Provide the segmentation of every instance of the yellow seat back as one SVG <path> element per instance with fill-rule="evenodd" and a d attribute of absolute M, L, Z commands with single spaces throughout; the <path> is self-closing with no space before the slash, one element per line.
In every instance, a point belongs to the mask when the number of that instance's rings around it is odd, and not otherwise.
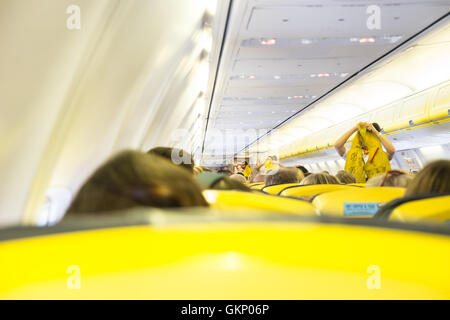
<path fill-rule="evenodd" d="M 425 199 L 408 201 L 396 207 L 391 213 L 389 219 L 392 220 L 413 223 L 429 222 L 436 223 L 450 223 L 450 195 L 441 196 Z"/>
<path fill-rule="evenodd" d="M 340 224 L 300 223 L 291 221 L 267 222 L 260 221 L 255 223 L 203 223 L 147 225 L 62 233 L 16 240 L 0 241 L 0 256 L 4 263 L 0 263 L 0 299 L 179 299 L 196 300 L 213 299 L 238 300 L 305 299 L 450 299 L 450 260 L 447 253 L 450 246 L 450 237 L 430 233 Z"/>
<path fill-rule="evenodd" d="M 285 188 L 293 186 L 297 186 L 300 184 L 298 183 L 289 183 L 287 184 L 279 184 L 275 185 L 267 186 L 261 189 L 263 191 L 267 193 L 276 195 Z"/>
<path fill-rule="evenodd" d="M 322 215 L 332 215 L 354 217 L 371 217 L 378 211 L 379 205 L 403 196 L 406 188 L 392 187 L 370 187 L 362 188 L 354 187 L 349 189 L 331 192 L 319 195 L 312 202 L 317 212 Z"/>
<path fill-rule="evenodd" d="M 305 197 L 306 200 L 310 200 L 307 197 L 311 198 L 316 195 L 324 193 L 333 191 L 342 190 L 355 189 L 356 187 L 346 185 L 338 184 L 319 184 L 317 185 L 306 185 L 284 188 L 280 193 L 281 196 L 298 197 Z"/>
<path fill-rule="evenodd" d="M 229 190 L 206 190 L 202 193 L 212 208 L 227 212 L 249 212 L 249 208 L 255 211 L 274 211 L 278 213 L 286 213 L 298 215 L 315 215 L 314 207 L 309 203 L 305 201 L 279 197 L 258 192 L 245 192 Z"/>

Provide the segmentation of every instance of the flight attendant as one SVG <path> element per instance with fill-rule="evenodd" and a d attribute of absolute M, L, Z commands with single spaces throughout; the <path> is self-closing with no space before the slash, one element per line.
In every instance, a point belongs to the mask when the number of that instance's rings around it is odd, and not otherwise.
<path fill-rule="evenodd" d="M 391 142 L 381 134 L 381 127 L 376 123 L 370 123 L 362 122 L 342 135 L 335 143 L 335 148 L 341 157 L 346 158 L 345 170 L 352 173 L 356 178 L 358 183 L 365 183 L 370 178 L 376 175 L 384 173 L 390 170 L 390 166 L 389 162 L 393 157 L 395 153 L 395 149 Z M 355 132 L 357 133 L 354 138 L 350 149 L 348 151 L 344 146 L 347 141 Z"/>

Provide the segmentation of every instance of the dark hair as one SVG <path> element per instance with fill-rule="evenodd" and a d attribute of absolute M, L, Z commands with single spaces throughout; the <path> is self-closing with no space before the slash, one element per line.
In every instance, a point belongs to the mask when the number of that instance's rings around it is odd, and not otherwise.
<path fill-rule="evenodd" d="M 309 172 L 304 166 L 300 165 L 299 165 L 295 167 L 303 172 L 303 174 L 305 174 Z"/>
<path fill-rule="evenodd" d="M 382 130 L 382 129 L 378 123 L 372 123 L 373 127 L 379 132 L 383 131 Z"/>
<path fill-rule="evenodd" d="M 265 186 L 275 185 L 277 184 L 296 183 L 300 182 L 300 179 L 298 169 L 294 168 L 280 168 L 276 173 L 269 171 L 265 177 Z"/>
<path fill-rule="evenodd" d="M 232 179 L 228 176 L 222 174 L 210 172 L 204 172 L 196 176 L 196 178 L 205 189 L 226 190 L 236 190 L 249 191 L 250 189 L 245 185 L 236 180 Z"/>
<path fill-rule="evenodd" d="M 139 206 L 160 207 L 175 207 L 208 206 L 207 201 L 202 197 L 201 189 L 191 174 L 161 157 L 147 154 L 142 152 L 129 150 L 121 152 L 100 166 L 87 180 L 78 192 L 67 211 L 68 215 L 80 213 L 91 213 L 121 210 Z"/>
<path fill-rule="evenodd" d="M 194 163 L 193 158 L 191 154 L 181 149 L 166 147 L 156 147 L 151 149 L 146 153 L 150 154 L 154 154 L 165 158 L 169 160 L 173 163 L 187 169 L 192 173 L 194 172 Z M 180 161 L 180 163 L 174 162 L 174 156 Z"/>

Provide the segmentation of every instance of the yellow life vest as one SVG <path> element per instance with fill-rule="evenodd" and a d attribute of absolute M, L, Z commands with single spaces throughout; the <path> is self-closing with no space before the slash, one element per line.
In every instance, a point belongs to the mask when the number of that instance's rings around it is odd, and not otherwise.
<path fill-rule="evenodd" d="M 251 175 L 252 173 L 252 167 L 251 169 L 250 165 L 246 165 L 245 169 L 243 171 L 244 176 L 247 177 Z"/>
<path fill-rule="evenodd" d="M 357 183 L 364 183 L 373 176 L 380 174 L 385 173 L 391 169 L 387 154 L 382 150 L 382 146 L 380 140 L 374 133 L 367 131 L 367 127 L 362 127 L 361 124 L 357 124 L 359 129 L 354 138 L 350 149 L 347 154 L 345 166 L 345 170 L 352 173 L 356 178 Z M 363 159 L 363 148 L 364 144 L 367 148 L 368 156 L 366 163 Z"/>

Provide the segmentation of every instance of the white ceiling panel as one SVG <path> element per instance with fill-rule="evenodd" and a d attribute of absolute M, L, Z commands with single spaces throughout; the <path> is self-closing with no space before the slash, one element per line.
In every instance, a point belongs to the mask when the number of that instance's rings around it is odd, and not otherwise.
<path fill-rule="evenodd" d="M 313 58 L 309 59 L 249 59 L 238 59 L 233 69 L 233 74 L 240 75 L 251 75 L 256 73 L 272 75 L 277 74 L 307 74 L 316 73 L 322 71 L 326 71 L 331 73 L 338 72 L 348 72 L 347 68 L 353 64 L 353 63 L 363 65 L 369 60 L 365 57 L 339 57 L 341 58 L 321 59 L 317 59 Z"/>

